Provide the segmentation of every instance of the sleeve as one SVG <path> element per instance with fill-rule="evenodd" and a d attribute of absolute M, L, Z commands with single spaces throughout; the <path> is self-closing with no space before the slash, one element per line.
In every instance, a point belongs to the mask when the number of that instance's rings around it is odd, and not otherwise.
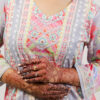
<path fill-rule="evenodd" d="M 83 64 L 82 62 L 84 53 L 82 52 L 84 52 L 83 45 L 80 44 L 79 48 L 80 47 L 77 52 L 76 60 L 76 64 L 75 65 L 79 75 L 80 83 L 83 95 L 85 100 L 96 100 L 95 93 L 100 92 L 100 13 L 97 13 L 94 19 L 93 18 L 93 22 L 91 26 L 90 33 L 89 32 L 90 36 L 90 41 L 88 45 L 86 46 L 85 45 L 85 49 L 87 47 L 89 49 L 86 51 L 87 50 L 85 50 L 85 54 L 87 52 L 87 56 L 88 63 Z"/>
<path fill-rule="evenodd" d="M 4 28 L 5 28 L 5 0 L 0 0 L 0 47 L 3 45 L 3 33 L 4 33 Z M 3 74 L 7 69 L 10 68 L 10 65 L 6 61 L 2 55 L 1 52 L 0 52 L 0 78 L 2 77 Z M 0 51 L 2 51 L 0 50 Z M 1 48 L 0 49 L 1 49 Z"/>

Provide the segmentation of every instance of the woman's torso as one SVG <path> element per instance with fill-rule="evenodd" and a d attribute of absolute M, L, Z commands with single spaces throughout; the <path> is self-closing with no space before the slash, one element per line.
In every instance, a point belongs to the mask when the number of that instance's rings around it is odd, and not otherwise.
<path fill-rule="evenodd" d="M 89 24 L 91 18 L 93 17 L 95 13 L 88 12 L 90 10 L 89 6 L 91 6 L 90 0 L 73 0 L 73 2 L 67 7 L 68 8 L 63 10 L 59 13 L 52 16 L 48 17 L 39 10 L 37 6 L 34 2 L 33 0 L 10 0 L 9 2 L 8 0 L 8 5 L 6 8 L 6 17 L 6 25 L 4 35 L 4 39 L 5 57 L 6 61 L 11 65 L 11 67 L 17 70 L 18 68 L 19 70 L 18 65 L 25 62 L 30 60 L 36 57 L 45 57 L 54 62 L 62 67 L 66 67 L 68 68 L 72 67 L 73 63 L 73 60 L 77 54 L 78 46 L 79 45 L 84 46 L 84 42 L 88 42 L 89 41 L 88 28 L 86 31 L 86 27 L 89 27 L 90 22 Z M 30 100 L 35 98 L 27 94 L 19 90 L 9 86 L 7 86 L 5 100 Z M 91 13 L 91 14 L 88 19 L 88 17 L 87 17 L 89 13 Z"/>

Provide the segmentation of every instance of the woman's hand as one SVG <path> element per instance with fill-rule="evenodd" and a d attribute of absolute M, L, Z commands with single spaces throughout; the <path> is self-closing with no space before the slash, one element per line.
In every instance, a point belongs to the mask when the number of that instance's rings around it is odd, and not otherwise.
<path fill-rule="evenodd" d="M 1 81 L 10 85 L 11 86 L 19 89 L 26 92 L 27 93 L 38 98 L 41 98 L 43 100 L 49 100 L 47 99 L 52 100 L 57 100 L 55 99 L 59 100 L 59 99 L 64 97 L 64 96 L 68 94 L 69 90 L 70 89 L 64 86 L 65 85 L 61 85 L 55 84 L 56 85 L 52 84 L 50 84 L 46 83 L 48 84 L 43 84 L 39 83 L 38 85 L 38 83 L 34 84 L 30 84 L 26 82 L 22 79 L 20 75 L 18 75 L 17 71 L 11 68 L 7 70 L 3 75 L 1 79 Z"/>
<path fill-rule="evenodd" d="M 35 59 L 33 63 L 33 64 L 28 65 L 24 65 L 23 70 L 20 71 L 20 73 L 23 77 L 23 80 L 24 78 L 27 82 L 31 83 L 38 82 L 46 82 L 55 83 L 59 83 L 61 76 L 61 69 L 60 71 L 61 68 L 57 66 L 56 65 L 56 64 L 49 62 L 46 58 L 42 58 L 40 59 Z"/>
<path fill-rule="evenodd" d="M 57 83 L 64 84 L 62 83 L 78 86 L 80 86 L 80 82 L 79 77 L 77 71 L 74 67 L 72 68 L 63 68 L 59 67 L 55 64 L 49 61 L 45 58 L 40 58 L 42 59 L 35 59 L 31 62 L 26 62 L 28 63 L 23 65 L 22 64 L 23 70 L 20 71 L 20 73 L 23 77 L 23 79 L 29 83 L 42 82 Z M 74 61 L 73 65 L 75 63 Z"/>
<path fill-rule="evenodd" d="M 46 100 L 61 100 L 65 97 L 63 96 L 67 96 L 69 92 L 69 88 L 68 88 L 63 85 L 59 85 L 49 84 L 45 84 L 41 83 L 43 84 L 39 83 L 40 84 L 37 83 L 35 84 L 34 84 L 36 88 L 35 87 L 35 92 L 32 94 L 39 99 Z"/>

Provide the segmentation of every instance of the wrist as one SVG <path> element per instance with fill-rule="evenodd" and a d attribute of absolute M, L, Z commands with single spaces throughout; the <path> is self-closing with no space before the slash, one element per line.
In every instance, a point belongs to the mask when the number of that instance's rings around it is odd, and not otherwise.
<path fill-rule="evenodd" d="M 59 79 L 61 84 L 62 82 L 63 84 L 66 83 L 71 85 L 72 83 L 73 85 L 74 77 L 75 76 L 73 70 L 69 68 L 61 68 L 61 73 L 60 71 L 61 75 L 60 73 L 60 79 Z"/>
<path fill-rule="evenodd" d="M 64 71 L 65 68 L 60 68 L 59 73 L 59 80 L 58 78 L 60 84 L 61 83 L 65 83 L 63 81 L 63 77 L 65 73 L 65 69 Z"/>
<path fill-rule="evenodd" d="M 63 75 L 64 69 L 60 67 L 58 67 L 57 70 L 57 76 L 56 83 L 62 83 L 63 81 Z"/>
<path fill-rule="evenodd" d="M 62 83 L 65 84 L 63 83 L 68 84 L 78 86 L 79 86 L 79 82 L 80 84 L 78 74 L 76 70 L 73 68 L 61 68 L 60 71 L 61 69 L 60 74 L 61 72 L 60 76 L 59 81 L 60 79 L 59 83 Z"/>
<path fill-rule="evenodd" d="M 72 84 L 72 80 L 71 82 L 72 78 L 71 76 L 73 76 L 71 72 L 71 69 L 65 68 L 60 68 L 59 75 L 59 83 L 65 84 L 64 83 L 70 84 L 70 81 Z"/>

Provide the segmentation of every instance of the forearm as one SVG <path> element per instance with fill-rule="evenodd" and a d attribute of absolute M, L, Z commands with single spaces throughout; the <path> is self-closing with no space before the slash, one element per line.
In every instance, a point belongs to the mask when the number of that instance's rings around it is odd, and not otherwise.
<path fill-rule="evenodd" d="M 60 83 L 63 83 L 72 85 L 76 86 L 80 86 L 80 82 L 79 78 L 78 73 L 75 68 L 61 68 L 61 73 L 59 81 L 60 79 Z"/>
<path fill-rule="evenodd" d="M 34 85 L 26 83 L 21 77 L 22 76 L 18 75 L 17 71 L 15 71 L 15 70 L 10 68 L 10 69 L 7 70 L 3 75 L 1 79 L 1 81 L 10 85 L 14 87 L 24 91 L 30 94 L 34 93 L 33 92 L 33 88 L 36 88 L 32 86 Z"/>

